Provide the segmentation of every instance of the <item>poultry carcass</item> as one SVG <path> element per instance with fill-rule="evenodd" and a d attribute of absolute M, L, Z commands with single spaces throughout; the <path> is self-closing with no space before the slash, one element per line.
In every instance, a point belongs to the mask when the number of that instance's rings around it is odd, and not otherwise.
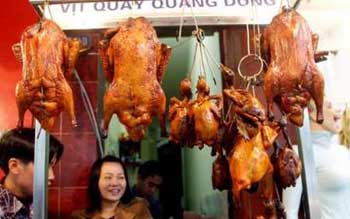
<path fill-rule="evenodd" d="M 268 115 L 271 120 L 273 117 L 272 109 L 274 100 L 278 104 L 283 113 L 287 115 L 290 121 L 298 126 L 302 126 L 303 122 L 303 110 L 312 96 L 316 104 L 317 112 L 317 121 L 322 124 L 323 118 L 323 114 L 322 109 L 324 93 L 324 79 L 317 67 L 314 59 L 315 52 L 317 45 L 317 35 L 313 35 L 305 19 L 294 10 L 284 8 L 282 12 L 273 18 L 272 22 L 265 28 L 262 39 L 262 50 L 264 58 L 269 62 L 268 68 L 265 76 L 264 87 L 267 103 Z"/>
<path fill-rule="evenodd" d="M 170 58 L 171 48 L 164 44 L 161 44 L 153 27 L 144 17 L 130 18 L 126 21 L 122 23 L 115 29 L 111 29 L 106 32 L 104 38 L 99 44 L 99 51 L 102 61 L 103 67 L 106 77 L 110 84 L 104 96 L 104 110 L 103 129 L 105 136 L 113 113 L 117 114 L 121 123 L 125 125 L 131 140 L 135 141 L 139 141 L 145 136 L 145 129 L 151 124 L 153 115 L 158 115 L 160 119 L 161 131 L 163 136 L 166 135 L 165 124 L 165 118 L 166 100 L 165 95 L 160 84 L 162 80 L 167 65 Z"/>
<path fill-rule="evenodd" d="M 263 106 L 258 99 L 249 92 L 248 91 L 231 87 L 230 89 L 224 89 L 224 95 L 229 98 L 232 102 L 231 108 L 232 107 L 235 114 L 235 118 L 237 125 L 238 130 L 240 135 L 248 139 L 256 135 L 259 130 L 260 125 L 266 120 L 265 112 Z"/>
<path fill-rule="evenodd" d="M 198 145 L 201 150 L 205 144 L 213 147 L 212 155 L 216 154 L 220 146 L 219 131 L 221 124 L 222 112 L 221 114 L 222 106 L 222 95 L 210 95 L 210 89 L 205 80 L 203 76 L 199 76 L 196 88 L 197 88 L 197 98 L 193 101 L 191 103 L 189 114 L 192 121 L 193 121 L 195 133 L 195 145 Z M 212 102 L 212 100 L 216 100 L 216 103 Z"/>
<path fill-rule="evenodd" d="M 193 126 L 191 123 L 189 116 L 189 109 L 190 99 L 192 98 L 191 81 L 187 79 L 182 80 L 180 84 L 180 95 L 183 96 L 183 100 L 180 100 L 173 96 L 170 100 L 169 114 L 170 128 L 170 133 L 169 140 L 174 142 L 178 144 L 184 144 L 189 146 L 193 146 L 193 140 L 194 133 Z"/>
<path fill-rule="evenodd" d="M 77 124 L 74 109 L 74 104 L 72 91 L 66 79 L 71 78 L 74 68 L 81 46 L 80 41 L 76 39 L 68 39 L 64 33 L 57 24 L 50 20 L 45 20 L 28 27 L 22 34 L 21 43 L 13 45 L 13 51 L 17 59 L 22 62 L 22 79 L 17 83 L 16 90 L 16 99 L 18 110 L 18 127 L 23 127 L 23 121 L 26 110 L 29 109 L 35 118 L 38 119 L 44 129 L 51 131 L 53 128 L 55 120 L 64 109 L 68 111 L 71 118 L 71 123 L 74 128 Z"/>
<path fill-rule="evenodd" d="M 220 152 L 218 156 L 213 163 L 212 168 L 212 181 L 213 189 L 217 189 L 221 191 L 224 190 L 229 190 L 232 186 L 232 182 L 230 176 L 229 166 L 228 161 L 225 156 L 223 156 Z"/>
<path fill-rule="evenodd" d="M 297 178 L 301 175 L 302 165 L 300 160 L 296 153 L 291 149 L 286 146 L 285 146 L 280 149 L 278 153 L 277 158 L 275 165 L 275 167 L 277 179 L 282 188 L 285 188 L 291 186 L 295 186 Z"/>
<path fill-rule="evenodd" d="M 247 140 L 243 137 L 238 138 L 234 145 L 233 149 L 230 154 L 229 157 L 230 174 L 232 179 L 233 185 L 233 193 L 237 202 L 240 197 L 240 191 L 244 189 L 249 189 L 253 183 L 259 182 L 262 178 L 268 174 L 272 174 L 273 170 L 273 167 L 270 161 L 270 158 L 267 152 L 276 138 L 278 133 L 275 129 L 267 125 L 263 125 L 255 136 L 249 140 Z"/>

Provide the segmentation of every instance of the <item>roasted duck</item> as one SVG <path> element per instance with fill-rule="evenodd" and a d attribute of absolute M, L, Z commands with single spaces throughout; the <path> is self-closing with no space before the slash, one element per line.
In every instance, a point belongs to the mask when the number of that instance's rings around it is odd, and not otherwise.
<path fill-rule="evenodd" d="M 156 32 L 152 26 L 145 18 L 140 17 L 135 19 L 131 18 L 114 29 L 107 30 L 102 41 L 99 44 L 99 51 L 102 61 L 103 67 L 106 77 L 110 84 L 104 96 L 104 113 L 103 126 L 104 134 L 106 134 L 111 117 L 115 113 L 117 114 L 121 123 L 125 125 L 131 140 L 135 141 L 139 141 L 144 137 L 146 128 L 151 124 L 153 116 L 159 115 L 162 135 L 166 135 L 165 120 L 166 98 L 160 84 L 162 80 L 167 65 L 170 58 L 171 48 L 163 44 L 158 40 Z"/>
<path fill-rule="evenodd" d="M 236 115 L 235 117 L 238 131 L 240 135 L 248 139 L 256 135 L 259 130 L 260 125 L 266 120 L 265 112 L 263 106 L 258 99 L 246 90 L 239 89 L 235 89 L 232 87 L 224 90 L 224 95 L 228 97 L 232 102 L 231 106 L 233 110 Z"/>
<path fill-rule="evenodd" d="M 232 186 L 232 182 L 230 176 L 229 166 L 228 161 L 225 156 L 223 156 L 220 152 L 218 156 L 215 160 L 212 166 L 212 181 L 213 189 L 217 189 L 221 191 L 224 190 L 229 190 Z"/>
<path fill-rule="evenodd" d="M 244 137 L 240 137 L 234 145 L 232 152 L 229 156 L 229 160 L 230 172 L 233 184 L 233 192 L 234 196 L 237 201 L 240 199 L 240 191 L 244 189 L 249 189 L 253 183 L 259 182 L 262 178 L 268 174 L 272 174 L 273 170 L 273 167 L 270 161 L 270 158 L 267 152 L 278 135 L 277 131 L 273 128 L 264 125 L 260 127 L 259 131 L 254 137 L 247 141 Z"/>
<path fill-rule="evenodd" d="M 219 129 L 221 124 L 222 96 L 220 95 L 214 95 L 210 96 L 210 89 L 205 80 L 203 76 L 200 76 L 197 85 L 197 98 L 191 104 L 189 115 L 193 121 L 195 133 L 196 140 L 194 144 L 202 148 L 205 144 L 209 146 L 213 146 L 212 156 L 217 152 L 220 142 L 219 135 Z M 216 100 L 216 103 L 212 102 L 212 100 Z"/>
<path fill-rule="evenodd" d="M 299 176 L 300 176 L 302 168 L 302 165 L 300 160 L 296 153 L 291 149 L 285 146 L 279 150 L 277 157 L 277 160 L 275 166 L 276 173 L 277 179 L 282 188 L 285 188 L 291 186 L 295 186 L 296 181 Z"/>
<path fill-rule="evenodd" d="M 77 124 L 74 109 L 74 104 L 72 91 L 66 79 L 71 78 L 81 45 L 77 39 L 68 39 L 64 33 L 57 24 L 50 20 L 44 20 L 29 27 L 23 32 L 20 44 L 13 45 L 13 51 L 17 59 L 22 62 L 23 68 L 22 79 L 17 83 L 16 90 L 16 99 L 19 119 L 17 126 L 22 127 L 25 112 L 28 108 L 35 118 L 40 122 L 42 127 L 48 131 L 52 130 L 56 119 L 65 108 L 68 111 L 71 118 L 71 123 L 74 128 Z"/>
<path fill-rule="evenodd" d="M 189 146 L 193 146 L 194 134 L 193 126 L 191 123 L 189 115 L 190 100 L 192 97 L 191 85 L 191 81 L 187 79 L 183 79 L 180 84 L 180 94 L 183 98 L 183 100 L 180 100 L 173 96 L 170 100 L 169 114 L 170 128 L 170 133 L 169 140 L 174 142 L 178 144 L 184 144 Z"/>
<path fill-rule="evenodd" d="M 272 22 L 265 28 L 262 39 L 262 54 L 269 64 L 264 81 L 264 87 L 267 103 L 268 115 L 270 119 L 273 118 L 272 108 L 274 100 L 278 104 L 283 113 L 286 114 L 291 122 L 299 126 L 303 126 L 303 110 L 312 96 L 316 104 L 317 112 L 317 120 L 320 124 L 323 120 L 323 114 L 322 109 L 324 93 L 324 80 L 314 61 L 318 38 L 316 34 L 313 35 L 305 19 L 294 10 L 284 8 L 282 12 L 273 18 Z"/>

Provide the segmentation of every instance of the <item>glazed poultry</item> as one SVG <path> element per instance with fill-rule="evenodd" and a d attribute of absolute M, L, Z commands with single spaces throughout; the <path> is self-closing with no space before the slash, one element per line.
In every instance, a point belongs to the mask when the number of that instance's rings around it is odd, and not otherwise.
<path fill-rule="evenodd" d="M 246 90 L 238 89 L 232 87 L 229 89 L 224 89 L 224 95 L 228 97 L 232 102 L 232 108 L 236 115 L 235 120 L 236 118 L 237 127 L 240 135 L 248 139 L 256 135 L 259 130 L 260 124 L 266 120 L 265 112 L 263 106 L 258 99 Z"/>
<path fill-rule="evenodd" d="M 282 12 L 273 18 L 272 22 L 265 28 L 262 39 L 262 54 L 269 64 L 264 81 L 265 84 L 264 88 L 267 101 L 268 118 L 273 119 L 272 107 L 274 101 L 278 104 L 282 112 L 287 115 L 290 121 L 298 126 L 303 126 L 303 110 L 312 96 L 314 100 L 317 110 L 317 121 L 322 124 L 323 118 L 323 114 L 322 109 L 324 93 L 324 79 L 317 67 L 314 59 L 317 45 L 317 35 L 313 35 L 305 19 L 294 10 L 284 8 Z"/>
<path fill-rule="evenodd" d="M 266 150 L 269 149 L 279 133 L 275 129 L 265 125 L 260 127 L 259 131 L 254 137 L 249 140 L 247 140 L 243 137 L 238 138 L 234 145 L 233 149 L 229 155 L 229 159 L 230 173 L 232 180 L 233 186 L 232 190 L 236 201 L 240 200 L 240 191 L 244 189 L 249 189 L 253 183 L 256 183 L 263 179 L 267 174 L 272 174 L 273 170 L 273 167 L 270 161 L 270 158 Z"/>
<path fill-rule="evenodd" d="M 299 158 L 294 151 L 286 146 L 284 146 L 279 150 L 275 167 L 277 178 L 278 181 L 282 188 L 286 188 L 290 186 L 295 186 L 296 182 L 296 179 L 300 176 L 302 168 L 302 166 L 301 162 Z"/>
<path fill-rule="evenodd" d="M 18 127 L 23 127 L 23 121 L 25 112 L 29 109 L 35 118 L 40 122 L 42 127 L 48 131 L 52 131 L 56 119 L 65 108 L 68 111 L 71 118 L 71 123 L 74 128 L 77 124 L 74 109 L 74 104 L 72 91 L 66 79 L 70 78 L 73 72 L 81 46 L 80 42 L 76 39 L 68 39 L 64 33 L 57 24 L 50 20 L 44 20 L 39 23 L 30 26 L 23 32 L 20 44 L 13 45 L 13 51 L 17 59 L 22 62 L 23 68 L 22 79 L 17 83 L 16 90 L 16 99 L 18 110 Z"/>
<path fill-rule="evenodd" d="M 193 121 L 196 139 L 194 144 L 199 146 L 199 148 L 203 148 L 204 144 L 209 146 L 213 146 L 213 150 L 212 155 L 216 154 L 219 146 L 220 141 L 219 136 L 219 132 L 221 121 L 222 99 L 222 95 L 214 95 L 210 96 L 210 89 L 205 80 L 203 76 L 199 76 L 196 88 L 197 88 L 197 98 L 191 104 L 189 113 L 190 117 Z M 212 100 L 216 100 L 216 103 L 212 102 Z"/>
<path fill-rule="evenodd" d="M 143 17 L 135 18 L 130 18 L 114 29 L 107 30 L 102 41 L 99 44 L 99 51 L 106 77 L 109 83 L 109 86 L 104 96 L 104 110 L 103 129 L 105 136 L 113 113 L 117 114 L 121 123 L 125 125 L 131 140 L 136 141 L 140 141 L 145 135 L 146 128 L 151 124 L 153 116 L 159 115 L 162 135 L 166 135 L 165 124 L 166 97 L 160 85 L 167 65 L 170 58 L 171 48 L 163 44 L 158 40 L 156 32 L 150 23 Z"/>
<path fill-rule="evenodd" d="M 218 156 L 213 163 L 212 168 L 212 181 L 213 189 L 217 189 L 221 191 L 224 190 L 229 190 L 232 186 L 232 182 L 230 176 L 229 166 L 228 161 L 225 156 L 223 156 L 220 152 Z"/>
<path fill-rule="evenodd" d="M 178 144 L 184 144 L 189 146 L 193 146 L 193 137 L 194 135 L 193 130 L 189 115 L 190 99 L 192 98 L 191 81 L 187 79 L 182 80 L 180 84 L 180 94 L 183 98 L 183 100 L 180 100 L 173 96 L 170 100 L 169 114 L 170 128 L 170 133 L 169 140 L 174 142 Z"/>

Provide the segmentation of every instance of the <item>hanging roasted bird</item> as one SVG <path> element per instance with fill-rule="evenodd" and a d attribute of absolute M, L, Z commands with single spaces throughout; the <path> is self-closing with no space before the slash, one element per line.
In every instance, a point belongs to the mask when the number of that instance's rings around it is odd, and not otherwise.
<path fill-rule="evenodd" d="M 189 115 L 190 101 L 192 97 L 192 91 L 191 82 L 188 78 L 181 80 L 180 87 L 180 94 L 183 98 L 183 100 L 179 100 L 179 99 L 173 96 L 170 100 L 169 115 L 170 127 L 169 140 L 174 142 L 178 144 L 184 145 L 193 146 L 194 136 L 193 124 L 191 122 Z"/>
<path fill-rule="evenodd" d="M 228 89 L 224 89 L 224 95 L 229 98 L 232 102 L 231 107 L 236 116 L 235 117 L 236 122 L 238 131 L 240 135 L 247 139 L 249 139 L 257 134 L 259 130 L 261 124 L 266 120 L 265 111 L 263 106 L 258 99 L 249 92 L 245 90 L 240 89 L 236 89 L 232 87 Z"/>
<path fill-rule="evenodd" d="M 189 113 L 191 120 L 193 121 L 195 133 L 195 142 L 194 144 L 199 146 L 199 148 L 203 148 L 204 144 L 208 145 L 213 147 L 212 154 L 214 156 L 220 147 L 219 130 L 222 123 L 222 112 L 221 114 L 222 106 L 222 95 L 210 95 L 210 89 L 205 80 L 203 76 L 199 76 L 196 88 L 197 88 L 197 98 L 191 102 L 191 105 Z M 215 104 L 212 100 L 216 100 Z"/>
<path fill-rule="evenodd" d="M 215 160 L 212 165 L 212 183 L 213 189 L 217 189 L 221 191 L 225 190 L 229 190 L 232 186 L 232 182 L 230 176 L 229 165 L 228 161 L 225 156 L 221 153 L 219 153 L 219 154 Z"/>
<path fill-rule="evenodd" d="M 270 158 L 267 152 L 276 138 L 278 133 L 275 129 L 268 126 L 261 126 L 260 130 L 255 137 L 248 140 L 242 137 L 241 137 L 234 143 L 234 147 L 229 156 L 229 160 L 230 170 L 232 181 L 233 186 L 232 190 L 236 200 L 240 200 L 240 191 L 244 189 L 249 189 L 253 184 L 258 182 L 265 176 L 273 173 L 273 167 L 271 163 Z"/>
<path fill-rule="evenodd" d="M 230 173 L 232 180 L 233 187 L 232 189 L 234 196 L 237 201 L 240 200 L 240 194 L 241 190 L 246 189 L 250 189 L 253 184 L 257 183 L 261 180 L 267 175 L 273 173 L 273 167 L 268 154 L 267 151 L 272 145 L 278 134 L 278 131 L 273 127 L 265 125 L 260 126 L 258 133 L 252 138 L 248 140 L 241 136 L 237 140 L 234 144 L 233 148 L 229 156 L 229 161 Z"/>
<path fill-rule="evenodd" d="M 145 136 L 146 128 L 152 123 L 152 117 L 157 115 L 160 119 L 161 132 L 162 136 L 166 135 L 165 119 L 166 99 L 161 83 L 163 77 L 171 54 L 171 48 L 165 44 L 161 44 L 153 27 L 144 17 L 130 18 L 126 21 L 119 24 L 117 28 L 113 29 L 107 30 L 102 41 L 99 42 L 99 53 L 102 61 L 104 72 L 109 84 L 104 96 L 104 116 L 102 128 L 105 136 L 113 113 L 117 114 L 120 122 L 125 125 L 131 140 L 135 141 L 139 141 Z"/>
<path fill-rule="evenodd" d="M 302 165 L 300 160 L 296 153 L 293 150 L 286 146 L 285 146 L 278 150 L 278 152 L 277 159 L 275 165 L 276 178 L 282 188 L 286 188 L 290 186 L 295 186 L 297 178 L 301 175 Z"/>
<path fill-rule="evenodd" d="M 322 75 L 316 65 L 315 60 L 315 55 L 318 42 L 318 36 L 312 33 L 309 26 L 304 18 L 293 9 L 284 8 L 281 13 L 274 17 L 271 23 L 265 28 L 262 39 L 262 54 L 269 64 L 265 75 L 264 84 L 264 90 L 267 100 L 268 118 L 273 119 L 272 109 L 274 100 L 281 110 L 289 119 L 293 123 L 298 126 L 302 126 L 304 109 L 307 105 L 310 99 L 313 98 L 316 104 L 317 112 L 317 122 L 322 123 L 323 119 L 323 114 L 322 110 L 324 93 L 324 80 Z"/>
<path fill-rule="evenodd" d="M 65 109 L 69 112 L 72 126 L 76 128 L 77 124 L 74 109 L 74 104 L 72 90 L 66 80 L 71 78 L 79 53 L 81 46 L 80 40 L 74 39 L 69 39 L 57 24 L 50 20 L 45 19 L 25 29 L 22 35 L 20 43 L 13 46 L 13 51 L 16 57 L 22 64 L 22 79 L 17 83 L 16 90 L 16 99 L 19 119 L 17 127 L 23 127 L 24 114 L 28 109 L 40 123 L 42 127 L 48 131 L 52 131 L 57 117 Z"/>

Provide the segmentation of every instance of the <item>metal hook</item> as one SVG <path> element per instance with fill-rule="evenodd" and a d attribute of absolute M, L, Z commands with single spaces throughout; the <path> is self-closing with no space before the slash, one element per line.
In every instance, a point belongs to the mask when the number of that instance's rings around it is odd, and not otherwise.
<path fill-rule="evenodd" d="M 203 43 L 202 42 L 205 38 L 205 34 L 203 30 L 200 28 L 197 29 L 192 32 L 192 35 L 196 37 L 196 38 L 199 43 Z"/>

